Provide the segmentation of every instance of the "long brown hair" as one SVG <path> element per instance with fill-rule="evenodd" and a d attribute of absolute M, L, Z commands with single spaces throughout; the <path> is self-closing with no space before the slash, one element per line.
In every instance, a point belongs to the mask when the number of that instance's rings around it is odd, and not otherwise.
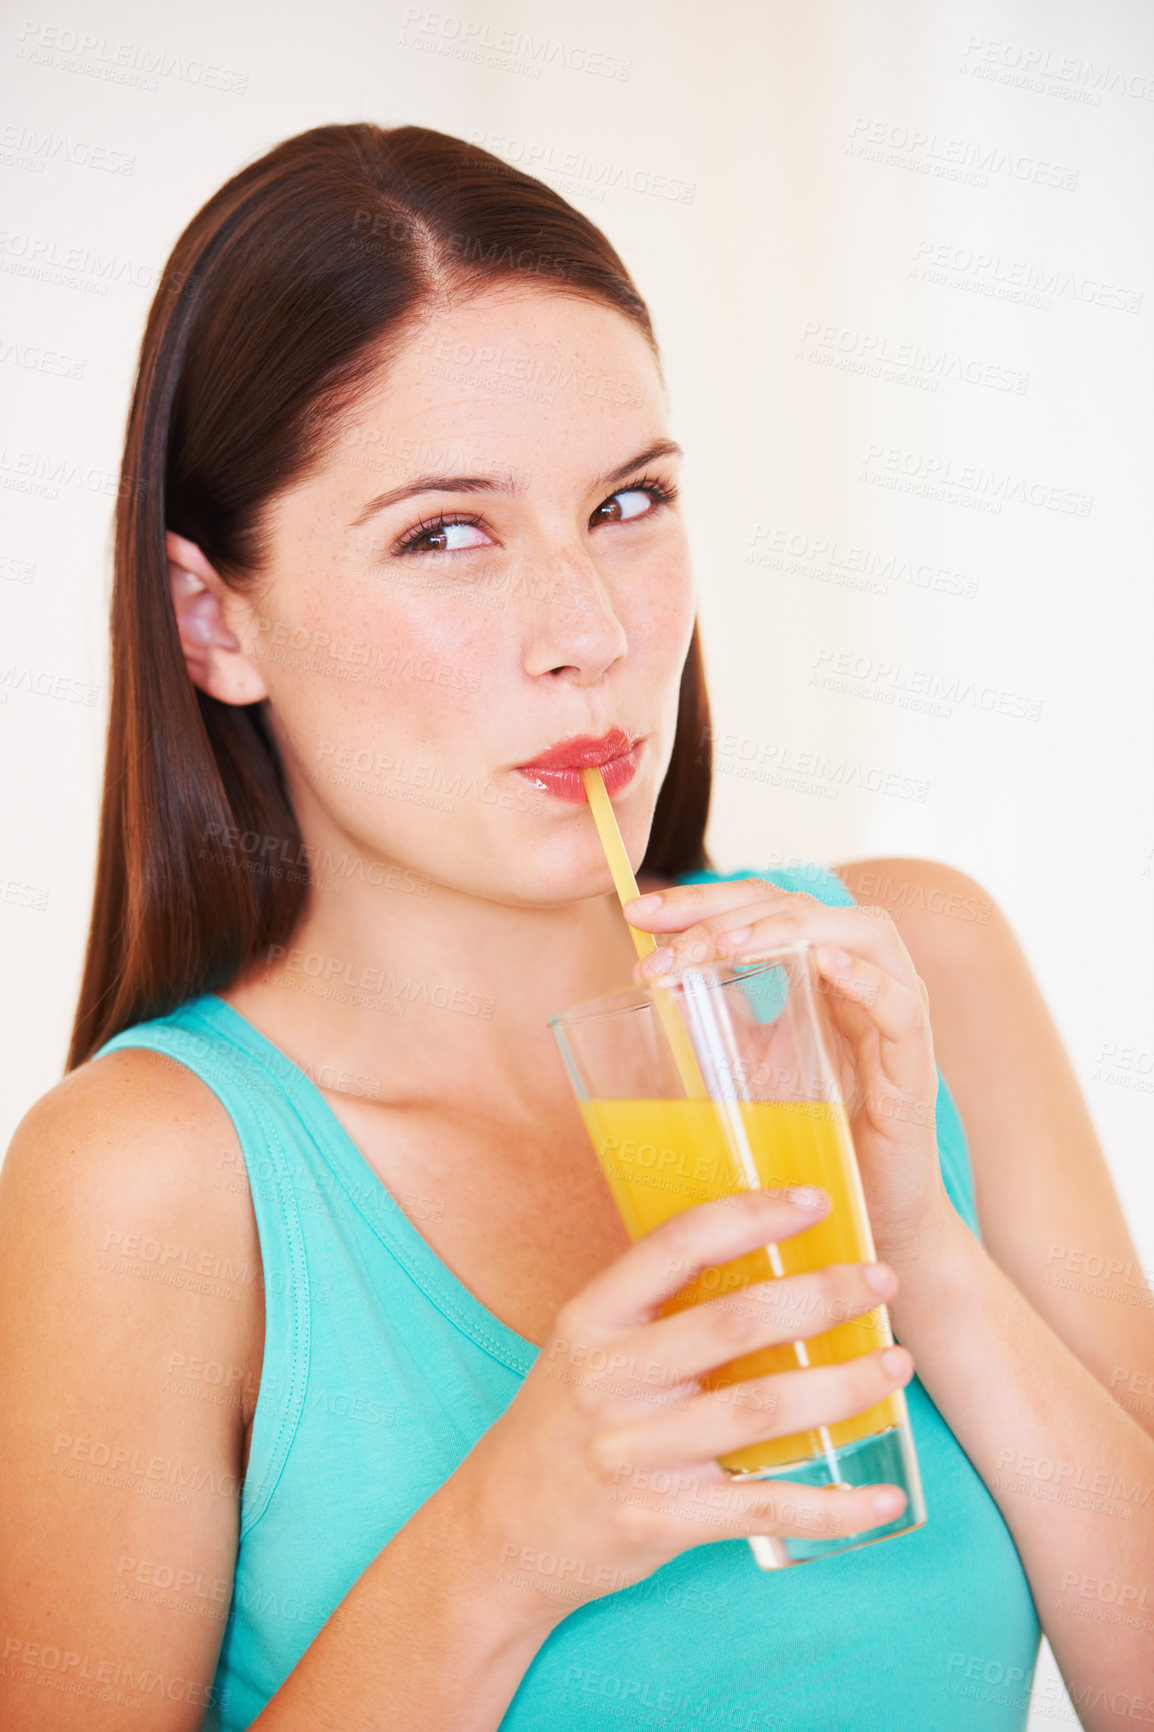
<path fill-rule="evenodd" d="M 193 540 L 230 585 L 239 586 L 261 569 L 261 507 L 309 470 L 339 418 L 432 301 L 505 279 L 605 302 L 632 320 L 658 355 L 648 310 L 605 235 L 552 189 L 456 137 L 414 126 L 383 129 L 368 123 L 318 127 L 286 140 L 228 181 L 189 223 L 171 254 L 149 314 L 128 422 L 117 507 L 111 641 L 112 693 L 93 913 L 67 1068 L 74 1068 L 119 1031 L 227 984 L 269 944 L 286 943 L 304 906 L 308 872 L 249 871 L 243 840 L 252 835 L 281 859 L 301 860 L 300 835 L 261 705 L 229 706 L 195 688 L 184 664 L 168 582 L 165 529 Z M 683 672 L 673 755 L 658 800 L 642 869 L 665 877 L 709 868 L 704 839 L 710 794 L 709 711 L 696 623 Z"/>

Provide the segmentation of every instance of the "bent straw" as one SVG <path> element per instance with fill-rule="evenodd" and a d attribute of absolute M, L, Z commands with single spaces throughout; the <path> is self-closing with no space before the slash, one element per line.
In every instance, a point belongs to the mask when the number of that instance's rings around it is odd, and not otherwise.
<path fill-rule="evenodd" d="M 594 766 L 581 769 L 584 786 L 619 900 L 622 906 L 639 893 L 610 800 L 604 785 L 600 768 Z M 657 1011 L 668 1040 L 686 1096 L 691 1099 L 708 1099 L 708 1092 L 676 1003 L 667 992 L 659 991 L 654 994 Z M 653 935 L 629 926 L 639 958 L 656 949 L 656 939 Z"/>

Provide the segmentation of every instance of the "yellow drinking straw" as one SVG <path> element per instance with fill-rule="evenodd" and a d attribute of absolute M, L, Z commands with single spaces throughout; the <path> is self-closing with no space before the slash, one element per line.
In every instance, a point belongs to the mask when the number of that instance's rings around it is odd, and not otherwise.
<path fill-rule="evenodd" d="M 581 769 L 582 778 L 621 906 L 639 893 L 599 766 Z M 709 1097 L 677 1005 L 670 994 L 659 991 L 653 996 L 688 1099 Z M 749 1150 L 738 1103 L 717 1107 L 718 1119 L 732 1149 L 741 1151 L 741 1163 L 751 1188 L 757 1188 L 756 1165 Z M 750 1536 L 750 1544 L 762 1568 L 778 1567 L 796 1562 L 788 1556 L 784 1543 L 779 1537 Z M 817 1431 L 833 1484 L 845 1484 L 828 1427 L 818 1426 Z M 630 927 L 639 958 L 656 948 L 655 936 Z M 767 1244 L 773 1276 L 780 1277 L 786 1273 L 776 1243 Z M 792 1343 L 799 1366 L 807 1367 L 811 1364 L 804 1340 Z"/>
<path fill-rule="evenodd" d="M 619 899 L 622 906 L 639 893 L 610 800 L 604 785 L 600 766 L 582 768 L 581 773 L 587 796 Z M 668 993 L 659 991 L 654 994 L 658 1014 L 670 1045 L 687 1099 L 708 1099 L 708 1093 L 676 1003 Z M 629 926 L 639 958 L 656 948 L 655 936 Z"/>

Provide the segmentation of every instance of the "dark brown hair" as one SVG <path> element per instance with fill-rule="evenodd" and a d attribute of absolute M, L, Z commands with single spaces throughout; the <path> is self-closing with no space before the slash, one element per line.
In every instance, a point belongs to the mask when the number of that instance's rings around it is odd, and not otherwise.
<path fill-rule="evenodd" d="M 316 463 L 337 422 L 429 306 L 503 281 L 521 281 L 603 302 L 631 319 L 658 354 L 647 309 L 615 251 L 600 231 L 552 189 L 458 138 L 412 125 L 386 130 L 368 123 L 317 127 L 285 141 L 239 172 L 206 203 L 177 241 L 150 309 L 128 421 L 116 518 L 111 705 L 93 912 L 68 1065 L 74 1068 L 120 1030 L 225 985 L 271 943 L 286 943 L 304 906 L 307 873 L 254 872 L 237 837 L 266 838 L 282 859 L 299 858 L 300 836 L 261 704 L 229 706 L 195 688 L 184 663 L 167 576 L 166 528 L 194 541 L 230 585 L 240 585 L 261 570 L 263 507 Z M 704 841 L 710 791 L 709 712 L 696 624 L 683 672 L 673 756 L 658 799 L 643 869 L 666 877 L 709 868 Z"/>

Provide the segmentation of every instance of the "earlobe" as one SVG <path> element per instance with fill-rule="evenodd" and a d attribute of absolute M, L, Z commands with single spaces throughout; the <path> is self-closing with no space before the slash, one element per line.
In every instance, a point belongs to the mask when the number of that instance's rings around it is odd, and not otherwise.
<path fill-rule="evenodd" d="M 170 531 L 166 535 L 170 589 L 180 639 L 190 678 L 197 687 L 223 702 L 240 705 L 261 701 L 269 695 L 259 667 L 245 654 L 236 635 L 228 626 L 224 609 L 232 594 L 196 544 Z"/>

